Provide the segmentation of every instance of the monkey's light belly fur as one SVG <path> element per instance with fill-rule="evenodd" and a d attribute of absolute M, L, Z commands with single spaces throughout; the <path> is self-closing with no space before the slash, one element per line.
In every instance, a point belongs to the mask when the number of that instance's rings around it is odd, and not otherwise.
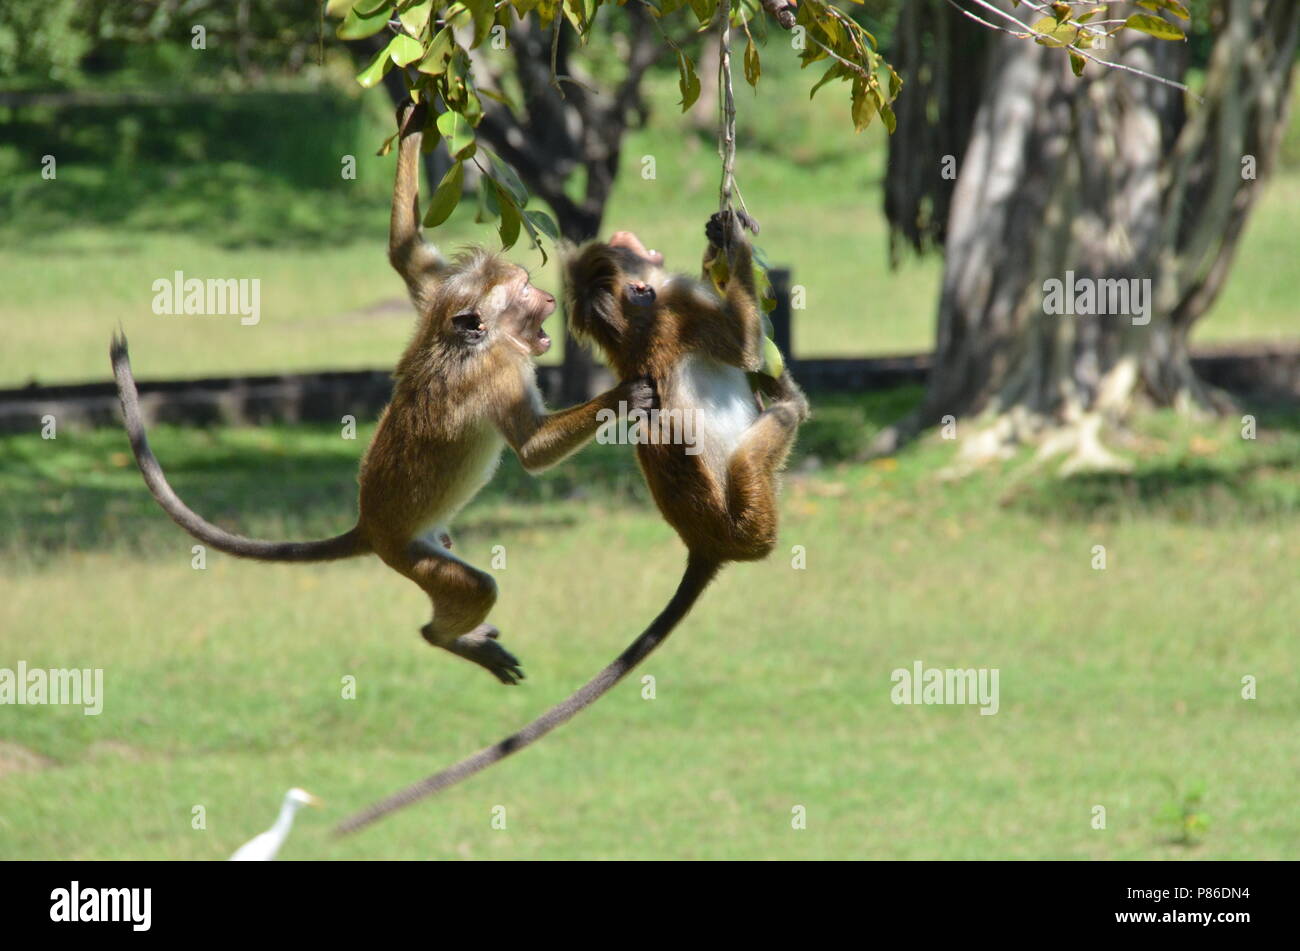
<path fill-rule="evenodd" d="M 704 460 L 711 471 L 725 484 L 728 461 L 739 444 L 742 437 L 758 416 L 752 390 L 741 368 L 721 363 L 704 354 L 694 352 L 680 362 L 665 398 L 665 405 L 694 415 L 697 444 L 702 447 Z"/>

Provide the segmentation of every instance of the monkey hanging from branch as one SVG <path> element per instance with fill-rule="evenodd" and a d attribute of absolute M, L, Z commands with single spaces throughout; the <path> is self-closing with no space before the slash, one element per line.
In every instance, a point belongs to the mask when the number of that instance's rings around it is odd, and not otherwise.
<path fill-rule="evenodd" d="M 603 410 L 652 409 L 655 395 L 649 380 L 628 380 L 587 403 L 554 413 L 545 412 L 531 359 L 548 351 L 551 342 L 541 325 L 556 307 L 555 297 L 533 286 L 526 271 L 493 254 L 475 250 L 448 261 L 422 239 L 418 215 L 419 158 L 426 106 L 407 103 L 398 112 L 400 140 L 390 225 L 389 260 L 405 281 L 419 318 L 415 335 L 395 368 L 393 393 L 359 469 L 359 517 L 354 528 L 333 538 L 309 542 L 266 542 L 229 533 L 198 516 L 174 493 L 148 443 L 124 335 L 115 335 L 111 348 L 112 364 L 131 447 L 150 491 L 170 517 L 201 542 L 234 556 L 268 561 L 321 562 L 372 553 L 428 593 L 434 616 L 420 631 L 427 642 L 486 668 L 503 684 L 514 685 L 524 676 L 517 658 L 499 643 L 499 631 L 485 621 L 498 596 L 495 579 L 451 553 L 450 521 L 491 478 L 507 443 L 530 473 L 546 469 L 579 449 L 596 434 Z"/>

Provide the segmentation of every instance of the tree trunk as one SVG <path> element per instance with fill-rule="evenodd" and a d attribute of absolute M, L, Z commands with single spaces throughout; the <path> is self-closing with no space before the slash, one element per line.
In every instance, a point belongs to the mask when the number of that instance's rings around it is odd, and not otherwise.
<path fill-rule="evenodd" d="M 903 92 L 894 105 L 898 125 L 888 140 L 888 160 L 884 183 L 884 207 L 890 226 L 890 264 L 897 265 L 904 242 L 921 254 L 943 245 L 955 179 L 955 168 L 962 163 L 982 95 L 989 47 L 996 35 L 988 30 L 972 28 L 973 24 L 946 0 L 909 0 L 902 6 L 891 57 L 896 70 L 906 78 Z"/>
<path fill-rule="evenodd" d="M 972 418 L 962 454 L 970 462 L 1005 453 L 1017 442 L 1038 441 L 1044 456 L 1069 452 L 1064 471 L 1121 465 L 1098 441 L 1102 425 L 1122 421 L 1138 403 L 1222 411 L 1231 403 L 1198 380 L 1190 368 L 1188 333 L 1220 291 L 1260 180 L 1273 161 L 1284 126 L 1300 9 L 1292 0 L 1220 0 L 1213 8 L 1215 35 L 1202 102 L 1187 112 L 1181 92 L 1145 78 L 1088 64 L 1083 78 L 1075 78 L 1063 53 L 1000 33 L 991 51 L 984 94 L 952 197 L 934 365 L 925 398 L 916 412 L 879 436 L 874 451 L 888 452 L 943 417 Z M 1187 46 L 1124 31 L 1103 56 L 1176 80 L 1186 75 Z M 1255 178 L 1243 175 L 1246 155 L 1255 160 Z M 1123 289 L 1143 295 L 1123 301 Z"/>

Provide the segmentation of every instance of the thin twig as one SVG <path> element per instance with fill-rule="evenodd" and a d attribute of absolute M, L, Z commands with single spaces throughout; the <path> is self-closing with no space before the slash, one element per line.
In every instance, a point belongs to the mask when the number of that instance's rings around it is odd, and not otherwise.
<path fill-rule="evenodd" d="M 558 50 L 560 37 L 560 29 L 564 19 L 556 15 L 552 31 L 551 54 L 551 84 L 556 90 L 562 101 L 565 97 L 561 84 L 561 79 L 557 71 Z"/>
<path fill-rule="evenodd" d="M 960 5 L 954 0 L 947 0 L 948 4 L 967 17 L 988 28 L 1022 38 L 1029 36 L 1045 37 L 1076 53 L 1085 59 L 1098 64 L 1102 67 L 1130 73 L 1172 87 L 1192 96 L 1199 102 L 1205 101 L 1191 91 L 1186 85 L 1126 64 L 1102 59 L 1075 45 L 1063 43 L 1059 38 L 1036 30 L 1012 15 L 1001 10 L 987 0 L 970 0 L 981 7 L 1018 25 L 1025 34 L 1000 26 L 982 18 Z M 1087 24 L 1072 24 L 1082 31 L 1087 32 Z"/>
<path fill-rule="evenodd" d="M 722 169 L 719 193 L 719 210 L 725 212 L 730 206 L 734 189 L 734 171 L 736 147 L 735 137 L 736 115 L 731 69 L 730 24 L 730 0 L 720 0 L 718 17 L 720 22 L 719 31 L 719 82 L 721 114 L 719 150 L 722 161 Z"/>

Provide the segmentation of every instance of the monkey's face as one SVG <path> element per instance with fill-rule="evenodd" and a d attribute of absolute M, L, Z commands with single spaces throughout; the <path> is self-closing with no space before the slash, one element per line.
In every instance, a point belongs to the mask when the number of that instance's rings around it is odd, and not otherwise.
<path fill-rule="evenodd" d="M 648 250 L 636 235 L 629 231 L 619 231 L 612 235 L 608 244 L 623 263 L 622 281 L 616 291 L 621 302 L 633 318 L 644 315 L 654 306 L 667 277 L 663 269 L 664 256 L 658 251 Z"/>
<path fill-rule="evenodd" d="M 616 358 L 628 344 L 630 331 L 639 324 L 653 319 L 658 298 L 669 278 L 662 269 L 663 255 L 648 249 L 632 232 L 623 231 L 613 234 L 607 243 L 592 243 L 565 264 L 565 278 L 570 326 L 579 338 L 593 342 L 611 358 Z"/>
<path fill-rule="evenodd" d="M 550 349 L 552 341 L 543 328 L 543 322 L 556 310 L 557 302 L 554 296 L 532 285 L 528 273 L 520 268 L 520 274 L 509 284 L 507 292 L 510 302 L 502 318 L 504 329 L 517 339 L 521 340 L 533 356 L 540 356 Z"/>
<path fill-rule="evenodd" d="M 540 356 L 548 351 L 552 343 L 542 324 L 556 309 L 556 299 L 552 295 L 532 285 L 528 273 L 521 268 L 513 267 L 478 300 L 464 301 L 451 309 L 450 332 L 462 345 L 473 348 L 492 348 L 500 341 L 530 356 Z"/>

